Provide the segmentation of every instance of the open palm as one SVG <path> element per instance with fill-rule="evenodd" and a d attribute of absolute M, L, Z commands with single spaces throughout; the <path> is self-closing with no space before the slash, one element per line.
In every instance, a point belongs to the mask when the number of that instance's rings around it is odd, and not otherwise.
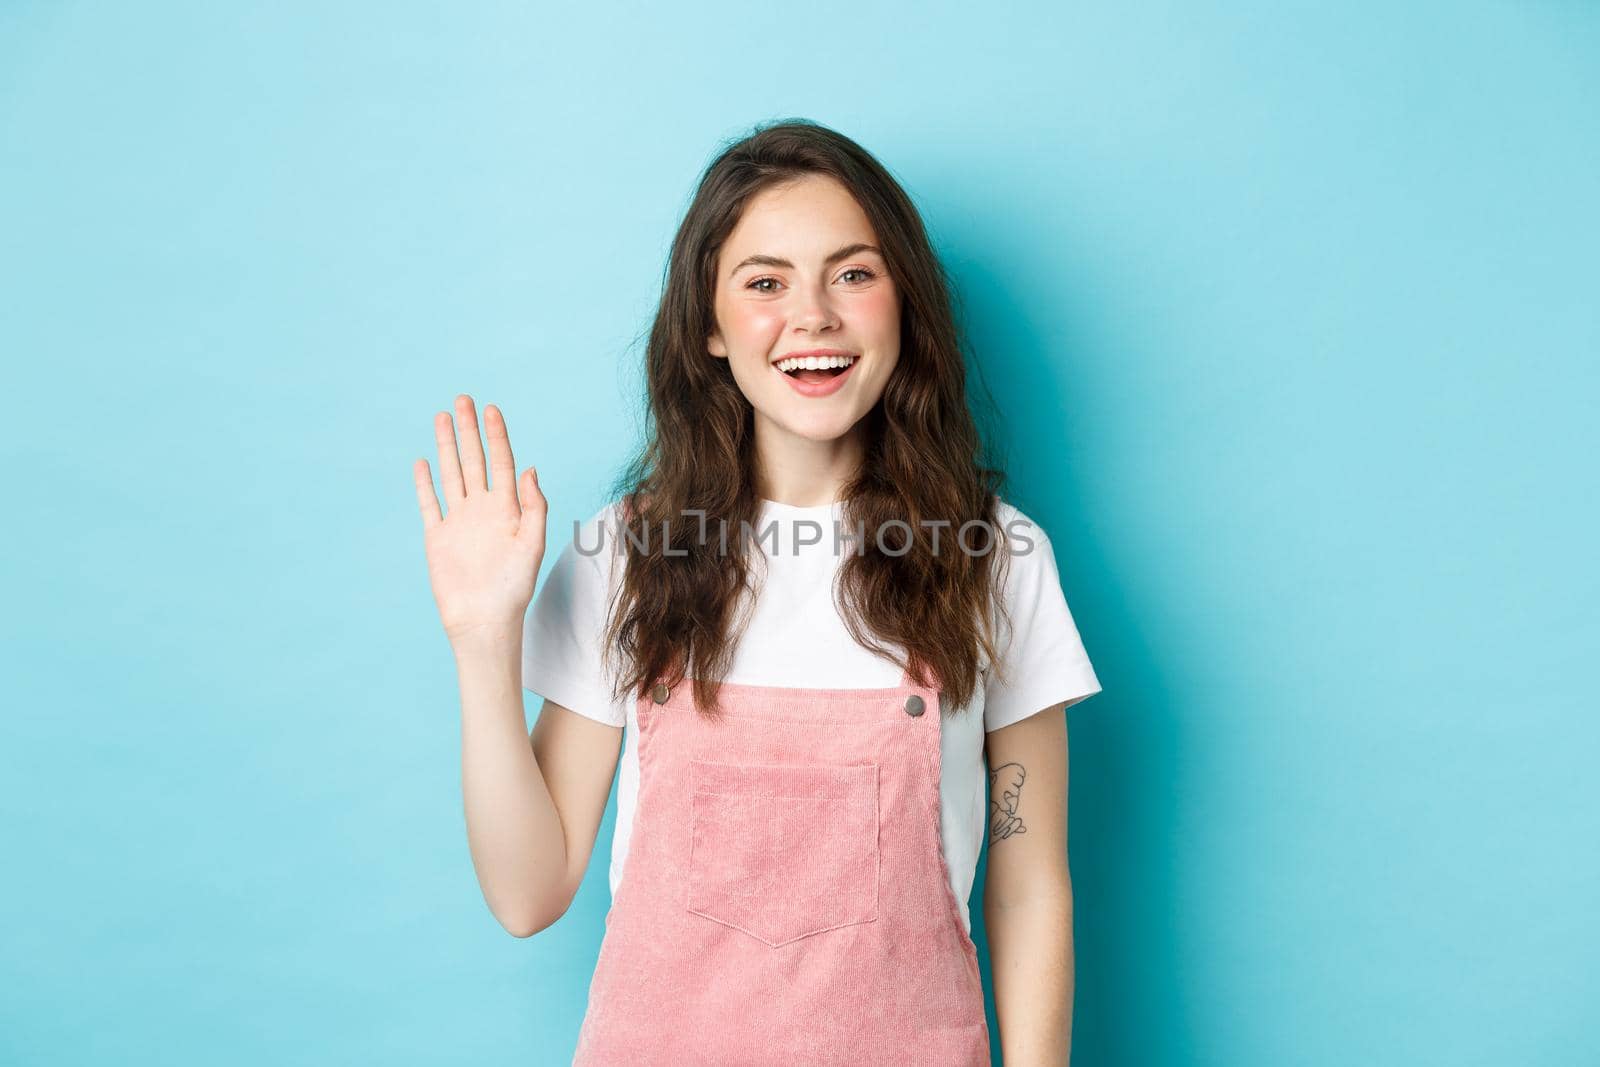
<path fill-rule="evenodd" d="M 458 448 L 455 419 L 442 410 L 434 418 L 442 491 L 447 512 L 442 512 L 426 459 L 414 463 L 414 479 L 424 527 L 425 548 L 431 586 L 446 633 L 453 644 L 480 635 L 499 635 L 520 630 L 544 554 L 547 505 L 532 466 L 518 479 L 504 417 L 494 404 L 485 407 L 485 428 L 489 446 L 487 469 L 473 401 L 466 393 L 456 397 L 455 408 L 463 432 Z"/>

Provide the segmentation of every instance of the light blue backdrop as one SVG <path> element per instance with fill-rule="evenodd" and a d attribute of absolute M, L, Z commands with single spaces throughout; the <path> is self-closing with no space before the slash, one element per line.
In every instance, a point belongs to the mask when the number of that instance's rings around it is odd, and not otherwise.
<path fill-rule="evenodd" d="M 531 941 L 505 935 L 479 897 L 463 834 L 455 673 L 427 586 L 409 465 L 432 450 L 429 418 L 461 390 L 505 407 L 521 463 L 539 463 L 557 532 L 591 511 L 633 436 L 637 360 L 668 242 L 699 170 L 723 140 L 766 118 L 803 114 L 838 127 L 876 152 L 913 191 L 959 284 L 977 354 L 1007 420 L 1015 499 L 1054 535 L 1066 590 L 1107 691 L 1072 712 L 1072 852 L 1077 898 L 1076 1063 L 1096 1065 L 1567 1065 L 1600 1062 L 1596 650 L 1600 170 L 1600 8 L 1587 3 L 948 5 L 393 5 L 83 4 L 10 1 L 0 7 L 0 302 L 6 493 L 0 1059 L 8 1063 L 561 1063 L 570 1057 L 607 906 L 604 844 L 570 914 Z"/>

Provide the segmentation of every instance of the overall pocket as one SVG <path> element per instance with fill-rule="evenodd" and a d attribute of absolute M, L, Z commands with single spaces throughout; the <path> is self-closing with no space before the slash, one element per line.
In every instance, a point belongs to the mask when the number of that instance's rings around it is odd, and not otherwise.
<path fill-rule="evenodd" d="M 879 857 L 878 764 L 733 764 L 691 759 L 691 850 L 688 865 L 687 907 L 690 912 L 743 931 L 774 947 L 829 930 L 876 920 L 878 912 Z"/>

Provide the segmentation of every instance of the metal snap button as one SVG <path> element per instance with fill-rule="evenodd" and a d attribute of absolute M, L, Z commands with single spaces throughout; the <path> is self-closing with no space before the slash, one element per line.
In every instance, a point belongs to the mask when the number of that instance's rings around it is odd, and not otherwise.
<path fill-rule="evenodd" d="M 652 698 L 655 703 L 659 704 L 663 704 L 669 699 L 670 691 L 666 685 L 662 684 L 656 684 L 652 691 Z"/>
<path fill-rule="evenodd" d="M 923 713 L 925 705 L 923 699 L 920 695 L 914 694 L 906 699 L 904 707 L 907 714 L 911 716 L 919 716 Z"/>

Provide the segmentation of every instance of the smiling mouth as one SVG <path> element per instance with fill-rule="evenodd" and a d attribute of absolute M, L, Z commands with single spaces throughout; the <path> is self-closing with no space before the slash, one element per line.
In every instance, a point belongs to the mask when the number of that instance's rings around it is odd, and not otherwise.
<path fill-rule="evenodd" d="M 788 377 L 797 381 L 808 383 L 821 383 L 837 377 L 844 373 L 847 367 L 836 367 L 823 369 L 801 369 L 784 372 Z"/>
<path fill-rule="evenodd" d="M 841 376 L 859 360 L 858 356 L 841 354 L 837 356 L 799 357 L 777 361 L 774 366 L 793 381 L 809 384 L 819 384 Z"/>
<path fill-rule="evenodd" d="M 822 357 L 817 359 L 780 360 L 773 364 L 773 369 L 784 376 L 793 390 L 805 397 L 819 398 L 831 395 L 844 386 L 844 382 L 860 362 L 859 357 Z M 804 366 L 806 362 L 816 363 L 839 364 L 843 366 Z M 783 369 L 783 364 L 788 364 L 788 370 Z"/>

